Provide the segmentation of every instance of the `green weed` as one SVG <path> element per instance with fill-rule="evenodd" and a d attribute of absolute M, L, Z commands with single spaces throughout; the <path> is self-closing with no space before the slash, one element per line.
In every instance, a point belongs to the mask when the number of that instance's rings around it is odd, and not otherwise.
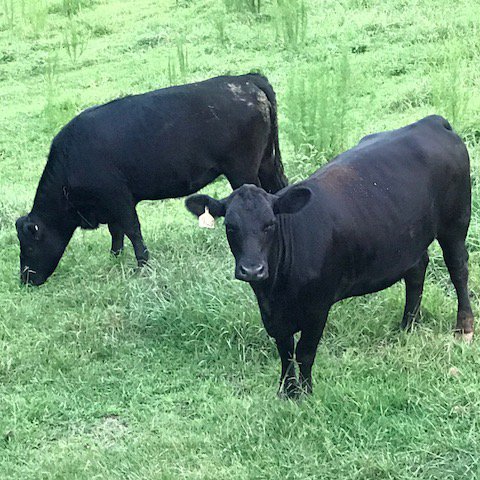
<path fill-rule="evenodd" d="M 260 0 L 224 0 L 224 4 L 228 11 L 232 11 L 241 12 L 245 11 L 253 13 L 260 13 L 262 1 Z"/>
<path fill-rule="evenodd" d="M 62 10 L 63 14 L 69 17 L 73 16 L 80 12 L 81 9 L 84 4 L 84 0 L 62 0 Z"/>
<path fill-rule="evenodd" d="M 15 11 L 17 3 L 13 0 L 3 0 L 3 12 L 5 20 L 5 24 L 8 29 L 12 29 L 15 23 Z"/>
<path fill-rule="evenodd" d="M 76 65 L 80 57 L 84 52 L 88 43 L 89 35 L 87 30 L 81 23 L 74 19 L 70 19 L 64 32 L 63 44 L 73 65 Z"/>
<path fill-rule="evenodd" d="M 285 47 L 292 49 L 298 49 L 304 44 L 307 38 L 308 28 L 308 20 L 307 5 L 305 0 L 277 0 L 276 7 L 276 22 L 277 36 L 282 40 Z"/>
<path fill-rule="evenodd" d="M 222 12 L 218 12 L 218 14 L 214 17 L 213 21 L 217 34 L 218 41 L 221 45 L 225 45 L 227 41 L 227 38 L 225 30 L 226 26 L 226 17 L 224 13 Z"/>
<path fill-rule="evenodd" d="M 25 15 L 32 28 L 34 36 L 38 38 L 44 29 L 46 25 L 48 13 L 47 12 L 47 7 L 45 1 L 39 0 L 32 3 L 29 3 Z"/>
<path fill-rule="evenodd" d="M 50 50 L 46 58 L 44 69 L 44 78 L 46 86 L 46 90 L 47 96 L 55 96 L 56 92 L 57 81 L 56 81 L 58 70 L 58 52 L 55 50 Z"/>
<path fill-rule="evenodd" d="M 295 69 L 290 73 L 284 104 L 288 118 L 286 131 L 290 141 L 298 153 L 306 155 L 313 160 L 315 166 L 324 159 L 329 159 L 343 150 L 346 144 L 347 119 L 350 97 L 350 82 L 351 70 L 347 53 L 345 52 L 337 58 L 326 59 L 318 65 L 305 71 Z M 300 164 L 296 167 L 302 168 Z"/>
<path fill-rule="evenodd" d="M 63 125 L 69 121 L 75 115 L 76 107 L 75 103 L 72 99 L 67 97 L 61 92 L 59 87 L 58 60 L 58 54 L 55 49 L 54 51 L 50 51 L 46 59 L 44 70 L 45 96 L 45 105 L 42 112 L 44 123 L 44 128 L 47 133 L 51 135 L 55 135 Z"/>
<path fill-rule="evenodd" d="M 450 120 L 453 126 L 460 129 L 464 121 L 470 97 L 470 95 L 465 85 L 466 80 L 465 75 L 465 70 L 462 65 L 461 57 L 450 55 L 445 60 L 444 69 L 432 72 L 431 79 L 432 103 L 438 113 L 443 115 Z"/>
<path fill-rule="evenodd" d="M 175 56 L 168 56 L 168 66 L 167 71 L 168 81 L 170 85 L 177 84 L 181 82 L 185 83 L 187 80 L 189 70 L 188 55 L 187 47 L 184 39 L 180 39 L 176 41 Z"/>

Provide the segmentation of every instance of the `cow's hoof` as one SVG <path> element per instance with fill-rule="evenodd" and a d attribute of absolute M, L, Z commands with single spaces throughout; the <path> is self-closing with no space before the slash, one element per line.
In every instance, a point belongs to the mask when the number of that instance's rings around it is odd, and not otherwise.
<path fill-rule="evenodd" d="M 113 257 L 117 257 L 123 252 L 123 248 L 116 250 L 110 250 L 111 255 L 115 256 Z"/>
<path fill-rule="evenodd" d="M 301 389 L 299 383 L 295 380 L 288 383 L 282 384 L 278 392 L 278 396 L 280 399 L 287 400 L 287 399 L 294 400 L 298 399 L 301 395 Z"/>
<path fill-rule="evenodd" d="M 282 400 L 290 400 L 295 401 L 300 399 L 301 395 L 301 393 L 299 389 L 292 391 L 279 390 L 277 394 L 278 398 Z"/>
<path fill-rule="evenodd" d="M 459 341 L 463 341 L 463 342 L 468 344 L 472 342 L 474 333 L 472 332 L 468 333 L 456 332 L 455 335 L 455 339 Z"/>

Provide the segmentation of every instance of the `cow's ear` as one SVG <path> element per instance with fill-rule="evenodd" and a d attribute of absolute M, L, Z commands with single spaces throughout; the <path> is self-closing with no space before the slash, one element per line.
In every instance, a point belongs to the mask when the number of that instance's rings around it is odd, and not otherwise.
<path fill-rule="evenodd" d="M 274 214 L 289 214 L 296 213 L 302 209 L 310 200 L 313 192 L 307 187 L 299 186 L 301 187 L 295 187 L 289 188 L 286 192 L 275 199 L 273 205 Z"/>
<path fill-rule="evenodd" d="M 198 194 L 187 198 L 185 204 L 187 209 L 197 217 L 205 213 L 205 207 L 208 207 L 210 214 L 214 217 L 218 217 L 225 216 L 225 204 L 223 200 L 217 200 L 207 195 Z"/>
<path fill-rule="evenodd" d="M 27 215 L 20 217 L 17 219 L 15 224 L 17 232 L 20 233 L 23 229 L 23 225 L 26 223 L 27 219 Z"/>

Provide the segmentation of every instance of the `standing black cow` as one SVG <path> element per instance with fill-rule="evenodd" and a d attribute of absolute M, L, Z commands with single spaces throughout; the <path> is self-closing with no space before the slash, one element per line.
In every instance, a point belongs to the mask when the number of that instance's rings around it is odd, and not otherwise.
<path fill-rule="evenodd" d="M 268 333 L 275 338 L 282 363 L 281 392 L 291 397 L 299 391 L 293 364 L 294 352 L 300 367 L 300 390 L 311 392 L 311 369 L 331 305 L 342 299 L 383 290 L 403 278 L 406 285 L 406 301 L 402 327 L 408 328 L 415 317 L 420 304 L 428 258 L 427 248 L 435 238 L 439 241 L 458 299 L 457 332 L 467 340 L 473 337 L 473 316 L 469 300 L 467 283 L 468 273 L 465 241 L 470 219 L 471 192 L 468 151 L 445 119 L 437 116 L 430 116 L 401 129 L 367 136 L 356 147 L 344 153 L 306 180 L 272 195 L 252 185 L 244 185 L 220 201 L 204 195 L 195 195 L 186 200 L 187 209 L 198 216 L 207 205 L 214 216 L 224 216 L 228 241 L 236 261 L 235 277 L 250 283 L 257 297 L 263 322 Z M 301 336 L 295 351 L 293 334 L 299 331 Z"/>
<path fill-rule="evenodd" d="M 47 164 L 41 178 L 31 213 L 16 220 L 21 251 L 20 258 L 22 281 L 37 285 L 43 283 L 54 271 L 76 228 L 93 229 L 107 222 L 112 238 L 112 252 L 117 253 L 123 248 L 124 234 L 132 241 L 139 266 L 148 260 L 148 252 L 142 237 L 135 206 L 139 201 L 179 197 L 194 193 L 224 173 L 234 189 L 246 183 L 252 183 L 274 193 L 287 185 L 279 151 L 275 93 L 265 77 L 255 74 L 240 76 L 223 76 L 192 84 L 168 88 L 120 99 L 84 111 L 67 124 L 53 140 Z"/>

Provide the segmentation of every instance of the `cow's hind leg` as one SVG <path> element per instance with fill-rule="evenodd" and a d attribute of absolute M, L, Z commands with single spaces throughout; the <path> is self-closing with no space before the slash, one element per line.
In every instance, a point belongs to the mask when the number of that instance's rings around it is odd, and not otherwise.
<path fill-rule="evenodd" d="M 425 275 L 429 260 L 428 252 L 424 252 L 421 258 L 416 265 L 407 271 L 404 277 L 406 290 L 406 302 L 402 321 L 401 328 L 405 329 L 409 329 L 415 321 L 418 315 L 422 297 Z"/>
<path fill-rule="evenodd" d="M 282 397 L 293 398 L 298 394 L 298 383 L 296 377 L 294 361 L 294 355 L 295 351 L 294 344 L 294 336 L 290 336 L 285 338 L 276 339 L 276 344 L 281 360 L 282 367 L 280 381 L 280 386 L 278 394 Z"/>
<path fill-rule="evenodd" d="M 260 187 L 261 185 L 260 181 L 258 177 L 257 173 L 249 172 L 230 172 L 225 174 L 233 190 L 234 190 L 245 184 L 252 184 Z"/>
<path fill-rule="evenodd" d="M 137 213 L 134 206 L 127 221 L 125 227 L 125 233 L 131 242 L 133 246 L 139 268 L 147 264 L 149 257 L 149 253 L 147 248 L 144 242 L 141 232 L 140 224 L 138 218 Z"/>
<path fill-rule="evenodd" d="M 458 304 L 457 321 L 455 329 L 456 336 L 468 342 L 472 340 L 474 328 L 474 318 L 470 303 L 468 287 L 468 253 L 466 249 L 465 242 L 466 230 L 464 234 L 458 237 L 449 236 L 438 239 L 442 249 L 445 262 L 456 291 L 458 300 Z"/>
<path fill-rule="evenodd" d="M 283 167 L 281 163 L 275 164 L 275 158 L 272 156 L 266 156 L 262 161 L 259 170 L 258 174 L 260 183 L 262 188 L 266 191 L 270 193 L 275 193 L 289 184 L 283 171 Z"/>
<path fill-rule="evenodd" d="M 134 200 L 127 197 L 122 200 L 117 198 L 114 209 L 114 223 L 118 225 L 118 228 L 122 230 L 132 243 L 137 261 L 140 267 L 144 266 L 148 261 L 149 255 L 148 250 L 143 240 L 139 221 L 135 206 Z"/>
<path fill-rule="evenodd" d="M 252 184 L 260 187 L 261 185 L 258 172 L 261 159 L 251 151 L 248 145 L 244 145 L 242 150 L 238 151 L 229 158 L 225 160 L 224 173 L 232 188 L 234 190 L 245 184 Z"/>
<path fill-rule="evenodd" d="M 108 226 L 112 239 L 111 253 L 117 257 L 123 250 L 124 246 L 124 232 L 122 228 L 116 223 L 109 223 Z"/>

